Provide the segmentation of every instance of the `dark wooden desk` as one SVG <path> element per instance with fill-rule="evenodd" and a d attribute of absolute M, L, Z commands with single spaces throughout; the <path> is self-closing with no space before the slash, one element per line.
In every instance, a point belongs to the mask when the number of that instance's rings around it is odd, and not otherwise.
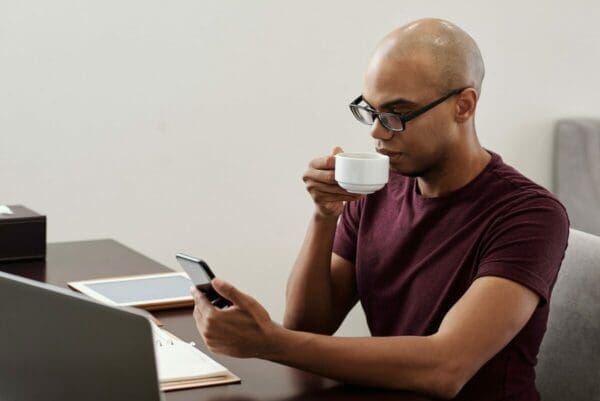
<path fill-rule="evenodd" d="M 191 308 L 156 312 L 155 316 L 164 324 L 165 328 L 186 341 L 195 341 L 198 347 L 243 379 L 241 384 L 227 385 L 170 392 L 166 393 L 166 400 L 244 401 L 291 400 L 367 400 L 371 401 L 386 400 L 397 400 L 423 401 L 427 398 L 401 392 L 377 390 L 344 385 L 334 381 L 289 367 L 257 359 L 238 359 L 212 354 L 205 347 L 194 325 Z M 57 285 L 65 287 L 67 282 L 86 279 L 170 271 L 166 267 L 113 240 L 94 240 L 77 242 L 55 243 L 48 245 L 46 262 L 0 263 L 1 270 Z"/>

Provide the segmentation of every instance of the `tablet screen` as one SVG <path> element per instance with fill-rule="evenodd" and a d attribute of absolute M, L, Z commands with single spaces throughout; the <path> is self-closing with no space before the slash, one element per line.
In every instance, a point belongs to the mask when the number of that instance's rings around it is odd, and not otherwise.
<path fill-rule="evenodd" d="M 140 302 L 155 301 L 172 298 L 191 297 L 190 293 L 190 289 L 193 285 L 189 279 L 180 275 L 170 276 L 143 278 L 132 280 L 87 283 L 86 286 L 107 298 L 119 304 L 127 304 Z"/>

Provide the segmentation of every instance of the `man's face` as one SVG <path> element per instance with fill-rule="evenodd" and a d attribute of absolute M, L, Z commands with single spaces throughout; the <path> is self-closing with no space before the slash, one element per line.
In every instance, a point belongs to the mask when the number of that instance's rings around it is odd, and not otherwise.
<path fill-rule="evenodd" d="M 386 129 L 377 119 L 373 125 L 371 134 L 376 140 L 377 151 L 389 155 L 391 168 L 406 176 L 423 176 L 441 164 L 445 159 L 447 150 L 452 143 L 456 126 L 452 124 L 455 105 L 455 99 L 451 98 L 405 124 L 405 131 L 395 133 Z M 436 72 L 430 57 L 417 55 L 401 60 L 375 56 L 368 68 L 364 83 L 363 98 L 373 109 L 379 111 L 405 113 L 418 109 L 444 95 L 434 85 L 437 80 Z"/>

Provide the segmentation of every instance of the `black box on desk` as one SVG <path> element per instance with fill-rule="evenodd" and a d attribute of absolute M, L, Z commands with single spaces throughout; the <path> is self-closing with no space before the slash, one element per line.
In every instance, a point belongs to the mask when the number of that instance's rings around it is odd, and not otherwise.
<path fill-rule="evenodd" d="M 33 259 L 45 259 L 46 253 L 46 216 L 37 213 L 21 205 L 7 205 L 14 214 L 0 214 L 0 261 L 7 261 Z"/>

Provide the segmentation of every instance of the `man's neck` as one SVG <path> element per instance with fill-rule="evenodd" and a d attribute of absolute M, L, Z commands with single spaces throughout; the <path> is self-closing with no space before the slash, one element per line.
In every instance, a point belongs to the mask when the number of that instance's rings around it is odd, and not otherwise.
<path fill-rule="evenodd" d="M 472 148 L 465 151 L 461 151 L 449 157 L 439 169 L 431 172 L 425 176 L 417 178 L 417 182 L 421 195 L 428 198 L 440 197 L 447 195 L 461 188 L 470 182 L 480 174 L 491 160 L 491 155 L 478 144 Z"/>

